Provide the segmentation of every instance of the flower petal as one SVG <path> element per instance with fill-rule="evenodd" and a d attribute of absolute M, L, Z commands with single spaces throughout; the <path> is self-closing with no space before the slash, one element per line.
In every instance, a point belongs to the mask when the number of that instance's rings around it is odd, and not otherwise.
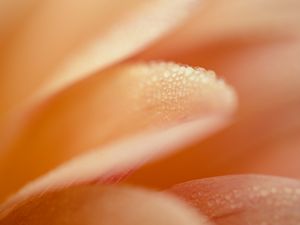
<path fill-rule="evenodd" d="M 140 224 L 149 225 L 206 225 L 210 224 L 204 216 L 198 215 L 195 211 L 176 199 L 174 199 L 167 195 L 134 188 L 103 186 L 95 185 L 97 186 L 89 186 L 75 187 L 57 192 L 48 193 L 27 200 L 11 211 L 5 217 L 3 211 L 0 220 L 1 225 L 22 224 L 38 225 L 36 224 L 67 225 L 124 225 Z"/>
<path fill-rule="evenodd" d="M 105 172 L 101 169 L 96 169 L 100 160 L 104 166 L 107 162 L 110 170 L 120 165 L 118 160 L 129 161 L 141 153 L 143 159 L 154 152 L 159 155 L 169 148 L 176 149 L 180 143 L 184 143 L 189 140 L 189 136 L 198 136 L 202 138 L 228 120 L 230 113 L 234 110 L 236 101 L 234 93 L 223 81 L 218 79 L 210 72 L 200 69 L 194 69 L 190 67 L 180 66 L 173 63 L 153 63 L 148 64 L 127 64 L 104 71 L 64 91 L 43 104 L 38 109 L 31 111 L 24 117 L 15 119 L 15 124 L 8 127 L 16 126 L 15 130 L 11 136 L 6 138 L 7 145 L 2 147 L 3 151 L 1 156 L 0 171 L 2 197 L 21 187 L 27 182 L 49 171 L 60 164 L 90 149 L 99 149 L 98 163 L 95 162 L 93 172 L 100 176 Z M 176 136 L 178 143 L 169 147 L 163 147 L 166 143 L 159 147 L 155 140 L 161 140 L 161 135 L 154 135 L 155 139 L 145 146 L 138 140 L 137 145 L 131 142 L 115 147 L 117 152 L 109 156 L 110 160 L 106 161 L 102 158 L 102 152 L 110 152 L 110 148 L 102 148 L 106 144 L 111 144 L 117 140 L 140 132 L 164 130 L 177 125 L 183 125 L 188 122 L 192 123 L 194 135 L 190 130 L 187 135 Z M 192 122 L 199 119 L 205 124 L 198 127 Z M 75 171 L 70 178 L 73 181 L 77 175 Z M 126 153 L 122 159 L 120 151 Z M 141 160 L 134 160 L 133 165 Z M 81 163 L 83 167 L 88 164 Z M 82 168 L 77 164 L 77 169 Z M 185 132 L 184 128 L 181 133 Z"/>
<path fill-rule="evenodd" d="M 188 180 L 221 175 L 241 173 L 263 173 L 273 175 L 286 176 L 300 178 L 299 169 L 299 146 L 300 122 L 299 118 L 300 108 L 300 101 L 291 101 L 279 106 L 270 107 L 270 109 L 255 113 L 250 116 L 245 116 L 238 119 L 225 129 L 215 134 L 204 140 L 200 140 L 187 148 L 183 149 L 177 153 L 154 163 L 145 166 L 128 178 L 128 181 L 141 185 L 145 185 L 160 188 L 164 188 Z"/>
<path fill-rule="evenodd" d="M 203 2 L 190 17 L 188 21 L 175 31 L 158 42 L 150 49 L 143 53 L 143 57 L 147 58 L 160 57 L 166 57 L 196 50 L 200 47 L 210 44 L 216 44 L 225 39 L 236 39 L 236 37 L 245 41 L 261 39 L 267 41 L 288 37 L 299 36 L 300 32 L 299 26 L 300 22 L 300 16 L 299 12 L 300 2 L 296 0 L 270 0 L 258 1 L 246 0 L 242 1 L 228 0 L 212 0 Z M 201 51 L 199 51 L 201 56 Z"/>
<path fill-rule="evenodd" d="M 133 0 L 122 1 L 94 0 L 75 1 L 67 0 L 43 1 L 25 24 L 15 37 L 9 41 L 1 54 L 3 58 L 1 66 L 1 73 L 5 75 L 1 77 L 1 104 L 0 108 L 2 113 L 8 111 L 13 107 L 19 108 L 18 104 L 28 101 L 35 101 L 58 90 L 71 83 L 88 75 L 93 71 L 100 69 L 137 51 L 179 22 L 184 16 L 193 0 L 181 0 L 175 1 L 157 0 L 148 2 Z M 153 25 L 153 20 L 160 21 Z M 64 67 L 61 72 L 59 66 Z"/>
<path fill-rule="evenodd" d="M 26 20 L 27 17 L 34 8 L 36 6 L 37 0 L 26 0 L 20 1 L 16 0 L 12 0 L 8 1 L 4 0 L 0 2 L 0 45 L 2 48 L 2 44 L 9 38 L 10 38 L 13 32 L 20 24 L 20 22 Z"/>
<path fill-rule="evenodd" d="M 181 124 L 174 127 L 167 128 L 132 137 L 101 148 L 96 148 L 83 155 L 71 159 L 35 180 L 30 182 L 9 198 L 5 202 L 2 208 L 6 208 L 9 206 L 13 206 L 17 203 L 31 196 L 39 194 L 46 191 L 59 189 L 79 184 L 94 183 L 114 183 L 118 182 L 142 165 L 151 161 L 169 154 L 179 148 L 192 142 L 196 139 L 207 137 L 211 133 L 223 126 L 226 121 L 219 117 L 206 117 L 195 121 Z M 25 179 L 13 170 L 10 173 L 16 173 L 15 177 L 3 177 L 8 183 L 3 183 L 1 191 L 5 194 L 10 191 L 21 185 L 19 184 Z M 11 182 L 11 178 L 16 178 L 22 180 L 17 183 L 15 179 Z M 34 165 L 36 169 L 42 170 L 40 165 Z M 24 173 L 23 176 L 28 177 L 28 174 Z M 43 165 L 46 164 L 47 161 L 43 161 Z M 32 158 L 37 158 L 34 154 Z"/>
<path fill-rule="evenodd" d="M 160 57 L 166 54 L 168 58 L 193 65 L 202 65 L 208 68 L 212 68 L 220 74 L 224 75 L 236 89 L 240 100 L 238 118 L 234 124 L 223 131 L 204 141 L 161 162 L 145 168 L 133 176 L 130 180 L 140 184 L 145 184 L 157 187 L 165 187 L 180 182 L 191 179 L 236 173 L 261 173 L 300 178 L 300 165 L 297 160 L 300 156 L 299 147 L 300 122 L 299 118 L 300 108 L 300 65 L 298 61 L 300 54 L 299 19 L 297 19 L 300 14 L 299 1 L 276 1 L 223 1 L 219 4 L 207 3 L 212 5 L 211 10 L 227 12 L 222 19 L 224 23 L 216 17 L 212 22 L 219 22 L 218 28 L 213 33 L 196 30 L 193 34 L 188 26 L 196 27 L 203 23 L 209 24 L 209 20 L 195 20 L 185 27 L 193 40 L 183 39 L 181 45 L 177 42 L 174 52 L 162 49 Z M 207 42 L 202 39 L 202 35 L 210 37 Z M 271 18 L 275 18 L 279 25 L 274 25 Z M 168 37 L 167 43 L 172 43 L 172 37 Z M 199 18 L 206 13 L 204 8 L 204 12 L 198 15 Z M 263 9 L 262 4 L 269 5 Z M 234 24 L 234 19 L 240 22 Z M 209 8 L 206 15 L 209 16 Z M 184 171 L 181 170 L 184 164 Z M 245 19 L 250 23 L 245 23 Z"/>
<path fill-rule="evenodd" d="M 212 219 L 216 224 L 229 225 L 259 224 L 272 225 L 296 225 L 300 223 L 300 181 L 285 178 L 262 176 L 243 175 L 239 176 L 229 176 L 203 179 L 188 182 L 174 186 L 170 191 L 179 196 L 191 204 Z"/>
<path fill-rule="evenodd" d="M 199 13 L 181 28 L 180 35 L 171 35 L 165 38 L 165 42 L 157 44 L 138 57 L 144 59 L 162 57 L 171 60 L 179 61 L 191 65 L 199 65 L 212 69 L 226 77 L 237 89 L 241 100 L 241 111 L 248 114 L 284 102 L 292 101 L 300 98 L 299 86 L 300 84 L 298 59 L 300 55 L 300 21 L 299 0 L 278 0 L 256 1 L 246 0 L 241 2 L 229 0 L 231 1 L 210 1 L 205 3 L 201 9 L 204 13 Z M 176 38 L 180 43 L 171 43 Z M 170 43 L 170 50 L 164 49 Z M 213 30 L 205 30 L 206 27 Z M 203 23 L 208 25 L 203 27 Z"/>

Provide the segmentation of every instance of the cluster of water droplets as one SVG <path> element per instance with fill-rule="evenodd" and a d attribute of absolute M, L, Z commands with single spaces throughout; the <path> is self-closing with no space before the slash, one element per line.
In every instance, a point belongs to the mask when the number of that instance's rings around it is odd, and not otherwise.
<path fill-rule="evenodd" d="M 248 210 L 252 208 L 253 212 L 258 211 L 262 212 L 262 217 L 260 222 L 255 224 L 261 225 L 280 224 L 276 221 L 281 221 L 286 215 L 286 211 L 293 208 L 300 203 L 300 187 L 271 186 L 264 186 L 257 184 L 259 185 L 251 185 L 243 187 L 239 187 L 239 189 L 234 189 L 216 193 L 212 193 L 208 191 L 197 192 L 193 192 L 190 197 L 192 204 L 197 208 L 201 208 L 205 213 L 211 217 L 219 217 L 220 215 L 219 209 L 220 209 L 225 216 L 228 212 L 228 215 Z M 291 211 L 290 221 L 293 221 L 296 212 Z M 264 212 L 268 217 L 268 221 L 264 221 Z M 276 212 L 269 215 L 269 210 L 271 209 Z M 266 207 L 265 211 L 261 211 L 264 205 Z M 256 209 L 257 205 L 261 205 Z M 205 199 L 205 205 L 203 200 L 203 199 Z M 296 216 L 299 220 L 300 217 Z"/>
<path fill-rule="evenodd" d="M 179 119 L 184 119 L 188 118 L 191 107 L 196 109 L 199 105 L 199 111 L 206 109 L 207 109 L 209 104 L 214 105 L 214 99 L 209 97 L 215 94 L 216 89 L 220 90 L 221 89 L 228 88 L 222 79 L 217 79 L 215 73 L 212 71 L 208 71 L 202 68 L 194 68 L 184 65 L 180 65 L 170 62 L 160 62 L 154 61 L 147 63 L 142 63 L 135 65 L 134 72 L 135 76 L 139 80 L 137 91 L 139 98 L 143 100 L 144 104 L 153 115 L 167 121 L 172 120 L 176 117 Z M 207 102 L 213 100 L 209 103 Z"/>

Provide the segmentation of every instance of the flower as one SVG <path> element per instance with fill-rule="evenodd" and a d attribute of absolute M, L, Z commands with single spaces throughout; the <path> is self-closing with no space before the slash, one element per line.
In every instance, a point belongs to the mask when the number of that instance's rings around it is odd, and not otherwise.
<path fill-rule="evenodd" d="M 297 158 L 299 140 L 299 80 L 298 76 L 299 38 L 299 3 L 295 0 L 234 1 L 158 0 L 151 1 L 61 0 L 27 1 L 4 1 L 1 7 L 1 50 L 0 134 L 1 140 L 0 169 L 1 197 L 0 220 L 1 224 L 186 224 L 299 224 L 300 183 L 295 179 L 263 176 L 227 174 L 259 173 L 299 178 Z M 122 180 L 132 184 L 169 190 L 170 194 L 106 184 L 118 183 Z M 213 69 L 231 84 L 233 89 L 211 71 L 202 69 L 197 66 Z M 178 184 L 184 181 L 205 177 L 212 177 Z M 236 96 L 235 89 L 239 99 L 238 109 Z"/>

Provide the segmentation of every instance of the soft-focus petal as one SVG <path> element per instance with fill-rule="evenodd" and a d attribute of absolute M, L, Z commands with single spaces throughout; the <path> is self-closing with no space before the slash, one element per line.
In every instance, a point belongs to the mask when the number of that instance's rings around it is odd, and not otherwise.
<path fill-rule="evenodd" d="M 153 63 L 148 64 L 127 64 L 105 71 L 77 84 L 52 98 L 37 109 L 30 111 L 25 117 L 17 118 L 13 124 L 8 127 L 16 127 L 9 138 L 8 130 L 2 139 L 7 138 L 6 145 L 2 145 L 0 169 L 1 190 L 2 196 L 19 188 L 30 180 L 39 176 L 65 161 L 87 150 L 96 148 L 101 150 L 101 146 L 121 138 L 141 132 L 163 129 L 199 119 L 211 121 L 211 117 L 222 118 L 228 117 L 235 107 L 235 94 L 223 81 L 216 78 L 213 74 L 202 69 L 180 66 L 173 63 Z M 198 132 L 192 135 L 206 136 L 219 121 L 212 120 L 212 127 L 208 124 L 199 128 L 203 135 Z M 155 141 L 151 141 L 148 146 L 144 146 L 140 150 L 142 154 L 147 155 L 156 145 Z M 118 154 L 114 154 L 116 158 L 109 161 L 111 169 L 118 164 L 113 160 L 119 160 Z M 186 136 L 181 136 L 178 142 L 185 142 Z M 118 151 L 127 151 L 126 147 L 120 146 Z M 98 173 L 104 173 L 101 169 Z M 164 150 L 161 146 L 160 151 Z"/>
<path fill-rule="evenodd" d="M 34 9 L 36 6 L 38 2 L 42 2 L 43 1 L 31 0 L 21 0 L 23 1 L 15 0 L 6 1 L 8 0 L 3 0 L 1 1 L 0 2 L 0 49 L 6 40 L 10 38 L 12 34 L 17 28 L 17 27 L 21 25 L 20 22 L 26 20 L 26 19 Z"/>
<path fill-rule="evenodd" d="M 179 148 L 192 142 L 196 139 L 203 138 L 223 126 L 226 121 L 219 117 L 206 117 L 195 121 L 185 123 L 166 129 L 158 130 L 141 135 L 136 136 L 119 141 L 111 145 L 105 146 L 101 148 L 96 148 L 83 155 L 74 158 L 68 161 L 35 180 L 29 183 L 16 193 L 9 198 L 4 204 L 5 207 L 17 203 L 30 196 L 39 194 L 44 192 L 74 185 L 89 183 L 118 183 L 134 170 L 144 164 L 173 152 Z M 20 180 L 15 181 L 13 176 L 8 177 L 4 177 L 8 183 L 2 183 L 3 191 L 2 195 L 10 192 L 24 183 L 24 177 L 18 177 Z"/>
<path fill-rule="evenodd" d="M 220 42 L 209 45 L 186 54 L 181 54 L 172 58 L 190 65 L 200 65 L 206 68 L 212 68 L 218 73 L 223 75 L 237 90 L 241 99 L 240 110 L 243 115 L 258 113 L 271 107 L 277 107 L 288 102 L 300 99 L 300 79 L 298 75 L 300 70 L 300 66 L 298 62 L 300 55 L 300 36 L 290 38 L 270 41 L 256 40 L 251 39 L 249 40 L 242 39 L 237 37 L 233 39 L 224 39 Z"/>
<path fill-rule="evenodd" d="M 45 96 L 85 76 L 89 75 L 91 71 L 99 69 L 125 57 L 140 49 L 179 22 L 184 16 L 193 0 L 174 1 L 156 0 L 147 2 L 133 0 L 121 1 L 103 1 L 93 0 L 83 1 L 57 0 L 51 1 L 47 0 L 38 5 L 37 9 L 23 24 L 19 31 L 5 44 L 5 48 L 1 52 L 1 75 L 1 99 L 1 115 L 13 107 L 20 107 L 19 104 L 26 100 L 33 101 Z M 63 66 L 63 71 L 59 71 L 59 66 Z M 68 57 L 72 62 L 67 61 Z"/>
<path fill-rule="evenodd" d="M 132 178 L 131 181 L 155 186 L 163 187 L 190 179 L 234 173 L 265 173 L 284 176 L 300 177 L 300 165 L 297 160 L 300 156 L 299 146 L 300 122 L 299 116 L 300 108 L 300 66 L 299 61 L 300 53 L 299 18 L 300 12 L 299 1 L 220 1 L 220 4 L 206 3 L 211 5 L 210 9 L 206 8 L 208 17 L 212 11 L 219 12 L 225 12 L 224 17 L 216 17 L 212 22 L 219 26 L 211 26 L 216 31 L 206 32 L 201 30 L 201 24 L 205 23 L 209 24 L 210 20 L 193 20 L 183 29 L 188 29 L 185 37 L 194 40 L 187 40 L 182 37 L 182 44 L 176 43 L 173 51 L 164 49 L 159 53 L 155 53 L 168 58 L 193 65 L 202 65 L 208 68 L 212 68 L 225 77 L 236 88 L 240 100 L 238 118 L 232 126 L 225 130 L 191 148 L 155 165 L 146 167 Z M 174 36 L 167 38 L 166 45 L 171 44 Z M 150 51 L 145 53 L 144 57 L 154 57 Z M 272 23 L 272 17 L 280 21 L 277 25 Z M 189 26 L 200 28 L 193 33 Z M 157 50 L 164 47 L 164 43 L 159 44 Z M 203 42 L 202 37 L 212 35 Z M 205 13 L 196 15 L 201 18 Z M 263 8 L 261 4 L 269 6 Z"/>
<path fill-rule="evenodd" d="M 281 0 L 253 1 L 249 0 L 241 1 L 210 1 L 205 3 L 201 9 L 203 13 L 195 14 L 196 20 L 192 19 L 181 28 L 181 32 L 177 31 L 179 35 L 173 35 L 166 37 L 164 43 L 158 43 L 139 57 L 144 58 L 162 57 L 196 66 L 200 65 L 212 69 L 226 77 L 237 89 L 241 100 L 241 111 L 244 113 L 250 113 L 292 100 L 300 98 L 300 94 L 299 90 L 300 80 L 298 74 L 300 70 L 298 59 L 300 55 L 300 2 L 296 0 L 291 0 L 285 1 Z M 207 27 L 218 30 L 218 34 L 214 37 L 214 32 L 202 30 L 202 23 L 207 23 Z M 172 45 L 171 49 L 177 52 L 174 52 L 163 48 L 168 44 Z M 181 43 L 172 44 L 172 41 L 178 38 Z M 207 41 L 203 41 L 202 36 L 210 36 Z M 210 16 L 216 19 L 204 19 L 205 16 Z M 217 17 L 215 16 L 219 11 L 224 13 Z M 274 18 L 280 22 L 273 24 Z M 235 32 L 230 30 L 233 25 Z M 161 52 L 154 52 L 156 48 Z M 185 40 L 190 37 L 194 40 Z M 147 54 L 152 54 L 153 51 L 153 55 L 147 57 Z M 231 21 L 229 27 L 227 20 Z M 252 29 L 250 29 L 248 24 L 251 24 Z M 269 29 L 273 30 L 272 34 Z"/>
<path fill-rule="evenodd" d="M 229 176 L 203 179 L 188 182 L 174 186 L 170 191 L 179 196 L 208 216 L 217 224 L 228 225 L 262 224 L 267 225 L 298 225 L 300 222 L 300 181 L 289 179 L 276 177 L 245 175 L 239 176 Z"/>
<path fill-rule="evenodd" d="M 18 206 L 5 217 L 3 211 L 0 215 L 0 225 L 19 225 L 24 224 L 37 225 L 41 224 L 48 225 L 127 225 L 137 225 L 141 224 L 146 225 L 206 225 L 210 224 L 205 217 L 201 216 L 181 202 L 166 195 L 138 189 L 134 188 L 116 187 L 108 187 L 96 185 L 97 186 L 87 186 L 72 188 L 53 193 L 49 193 L 29 199 Z"/>
<path fill-rule="evenodd" d="M 210 44 L 216 44 L 225 39 L 234 39 L 238 37 L 246 41 L 255 39 L 268 41 L 286 37 L 296 36 L 300 36 L 300 16 L 299 12 L 300 4 L 299 0 L 246 0 L 242 1 L 230 0 L 212 0 L 210 1 L 205 1 L 197 9 L 186 23 L 171 34 L 157 43 L 150 49 L 143 53 L 143 56 L 148 58 L 162 56 L 167 57 L 169 56 L 197 50 L 197 48 Z M 201 55 L 201 52 L 197 52 Z"/>
<path fill-rule="evenodd" d="M 299 146 L 300 122 L 299 118 L 300 110 L 300 101 L 291 101 L 279 107 L 275 107 L 250 116 L 241 118 L 225 129 L 215 134 L 204 140 L 200 140 L 192 146 L 182 150 L 175 154 L 160 161 L 147 165 L 132 175 L 129 180 L 137 184 L 148 185 L 155 187 L 167 187 L 174 184 L 188 180 L 212 176 L 239 173 L 264 173 L 268 174 L 300 178 L 299 169 L 299 159 L 300 155 Z"/>

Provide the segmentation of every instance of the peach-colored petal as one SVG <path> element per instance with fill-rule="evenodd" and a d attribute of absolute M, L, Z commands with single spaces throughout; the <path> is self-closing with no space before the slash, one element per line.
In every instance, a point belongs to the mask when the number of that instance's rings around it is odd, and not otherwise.
<path fill-rule="evenodd" d="M 203 179 L 188 182 L 174 186 L 170 191 L 179 196 L 198 209 L 212 219 L 216 224 L 229 225 L 259 224 L 270 225 L 296 225 L 300 223 L 300 181 L 284 178 L 263 176 L 245 175 L 239 176 L 229 176 Z"/>
<path fill-rule="evenodd" d="M 36 0 L 21 0 L 23 1 L 15 0 L 3 0 L 1 1 L 0 2 L 0 45 L 2 48 L 2 45 L 7 39 L 11 37 L 11 35 L 16 28 L 20 25 L 20 21 L 26 20 L 26 17 L 33 11 L 35 6 L 36 6 L 38 1 Z"/>
<path fill-rule="evenodd" d="M 25 100 L 32 101 L 31 97 L 50 94 L 68 84 L 86 76 L 92 71 L 128 56 L 159 36 L 173 26 L 183 18 L 193 0 L 180 0 L 173 2 L 162 0 L 155 0 L 150 2 L 133 0 L 122 1 L 92 0 L 85 1 L 57 0 L 48 0 L 38 5 L 37 9 L 23 25 L 13 39 L 9 40 L 1 54 L 3 59 L 1 65 L 1 86 L 1 113 L 6 112 L 13 107 L 16 107 Z M 64 66 L 64 72 L 59 72 L 59 67 L 64 62 L 68 64 Z M 72 62 L 66 61 L 68 57 Z M 153 25 L 153 21 L 159 22 Z"/>
<path fill-rule="evenodd" d="M 212 72 L 178 65 L 173 63 L 152 63 L 147 64 L 127 64 L 105 71 L 86 80 L 59 94 L 43 104 L 39 109 L 29 112 L 27 116 L 17 120 L 19 126 L 8 140 L 8 144 L 2 147 L 0 173 L 2 197 L 21 187 L 27 182 L 48 171 L 67 160 L 90 149 L 99 148 L 97 160 L 103 162 L 98 166 L 109 165 L 109 170 L 120 165 L 117 160 L 128 161 L 140 154 L 147 157 L 150 152 L 164 152 L 164 146 L 158 147 L 155 139 L 147 146 L 139 146 L 140 150 L 133 144 L 115 147 L 117 152 L 122 151 L 126 160 L 122 158 L 119 153 L 110 154 L 110 150 L 101 149 L 103 145 L 142 131 L 154 131 L 158 129 L 164 129 L 198 119 L 203 119 L 206 125 L 198 127 L 196 133 L 178 137 L 179 143 L 185 143 L 184 137 L 189 140 L 188 135 L 205 136 L 214 129 L 219 119 L 215 120 L 210 117 L 225 118 L 235 109 L 235 94 L 223 81 L 216 78 Z M 97 169 L 98 165 L 96 161 L 92 172 L 99 175 L 103 174 L 103 169 Z M 110 160 L 103 160 L 102 151 L 108 152 Z M 73 175 L 69 178 L 73 181 L 77 175 L 72 169 Z M 82 166 L 91 164 L 82 162 Z M 173 149 L 180 146 L 172 145 Z M 141 151 L 136 153 L 129 151 Z M 77 169 L 82 168 L 77 165 Z M 43 188 L 48 188 L 44 184 Z M 184 128 L 181 133 L 185 132 Z"/>
<path fill-rule="evenodd" d="M 259 1 L 246 0 L 242 1 L 228 0 L 213 0 L 209 1 L 204 1 L 191 16 L 186 23 L 171 34 L 155 44 L 153 48 L 143 54 L 143 57 L 149 58 L 158 57 L 163 57 L 190 51 L 193 51 L 199 47 L 214 43 L 215 44 L 225 39 L 230 39 L 238 37 L 244 40 L 260 39 L 265 40 L 274 40 L 274 39 L 300 35 L 300 31 L 299 27 L 300 21 L 300 16 L 299 12 L 300 4 L 299 0 L 269 0 Z"/>
<path fill-rule="evenodd" d="M 270 41 L 256 40 L 250 40 L 246 41 L 237 37 L 234 39 L 225 39 L 217 43 L 211 44 L 192 52 L 178 56 L 170 57 L 172 58 L 181 61 L 190 65 L 196 65 L 200 64 L 207 68 L 212 68 L 218 73 L 224 75 L 233 86 L 237 88 L 241 101 L 240 110 L 243 115 L 258 112 L 272 107 L 276 107 L 291 101 L 300 100 L 300 90 L 299 92 L 300 79 L 298 75 L 300 67 L 297 59 L 300 57 L 300 37 L 295 37 L 287 39 L 283 39 Z"/>
<path fill-rule="evenodd" d="M 40 224 L 49 225 L 113 225 L 136 225 L 140 224 L 147 225 L 206 225 L 210 224 L 206 218 L 176 199 L 164 194 L 134 188 L 105 186 L 95 185 L 97 186 L 89 186 L 75 187 L 57 192 L 49 193 L 29 199 L 23 202 L 5 217 L 3 213 L 0 216 L 0 225 L 18 225 L 25 224 L 36 225 Z"/>
<path fill-rule="evenodd" d="M 217 18 L 212 22 L 219 22 L 219 33 L 208 41 L 203 42 L 202 36 L 210 35 L 210 32 L 199 33 L 195 31 L 190 38 L 195 41 L 182 39 L 182 47 L 178 43 L 173 46 L 174 51 L 162 49 L 160 57 L 167 54 L 167 58 L 194 65 L 202 65 L 208 68 L 212 68 L 219 74 L 223 74 L 236 89 L 240 100 L 237 122 L 227 129 L 185 151 L 152 166 L 148 166 L 132 177 L 131 181 L 155 186 L 164 187 L 186 180 L 210 176 L 222 175 L 230 173 L 265 173 L 284 176 L 300 177 L 300 165 L 297 160 L 300 156 L 299 146 L 300 122 L 299 118 L 300 108 L 300 78 L 299 74 L 300 68 L 299 59 L 300 55 L 299 18 L 300 12 L 298 7 L 299 1 L 262 1 L 271 7 L 262 8 L 258 1 L 229 1 L 232 7 L 227 8 L 228 12 L 224 18 L 224 26 L 222 30 L 222 21 Z M 253 22 L 251 29 L 245 22 L 245 30 L 243 26 L 245 18 L 239 18 L 238 14 L 244 14 L 248 22 L 261 20 L 261 24 Z M 273 26 L 271 19 L 276 17 L 285 26 Z M 195 20 L 187 26 L 196 26 L 209 21 L 201 21 Z M 237 22 L 235 27 L 228 27 L 227 19 L 233 22 L 233 17 Z M 249 7 L 240 8 L 236 6 L 249 4 Z M 215 10 L 223 6 L 215 3 Z M 172 43 L 172 38 L 168 37 L 167 43 Z M 272 31 L 265 29 L 259 26 L 269 27 Z M 264 11 L 265 15 L 260 14 L 260 8 Z M 257 6 L 257 14 L 252 11 Z M 198 14 L 199 18 L 205 14 Z M 181 171 L 184 164 L 185 170 Z M 150 54 L 152 50 L 144 54 Z M 267 22 L 265 16 L 269 17 Z M 231 4 L 235 4 L 235 8 Z"/>
<path fill-rule="evenodd" d="M 122 140 L 101 148 L 96 148 L 83 155 L 74 158 L 57 167 L 48 173 L 29 183 L 7 200 L 2 208 L 6 208 L 30 196 L 48 191 L 79 184 L 99 182 L 100 183 L 114 183 L 118 182 L 142 165 L 156 159 L 171 153 L 183 146 L 189 144 L 197 139 L 202 139 L 224 126 L 225 120 L 219 117 L 206 117 L 195 121 L 186 123 L 165 129 L 155 131 Z M 4 194 L 5 192 L 14 190 L 17 184 L 14 179 L 18 174 L 16 176 L 4 177 L 8 181 L 2 185 Z M 43 161 L 44 165 L 47 162 Z"/>
<path fill-rule="evenodd" d="M 165 38 L 164 43 L 158 43 L 143 53 L 139 58 L 152 58 L 161 57 L 195 66 L 200 65 L 211 69 L 224 76 L 237 88 L 241 101 L 241 111 L 246 114 L 281 103 L 300 98 L 299 86 L 300 84 L 298 59 L 300 55 L 300 2 L 296 0 L 281 0 L 253 1 L 249 0 L 241 1 L 223 1 L 209 1 L 204 3 L 200 10 L 204 13 L 195 13 L 194 17 L 177 31 L 178 35 L 171 35 Z M 170 44 L 170 49 L 165 49 Z"/>
<path fill-rule="evenodd" d="M 238 119 L 230 126 L 204 140 L 200 140 L 192 146 L 160 161 L 147 165 L 129 177 L 129 181 L 139 184 L 157 187 L 167 187 L 176 183 L 198 178 L 236 173 L 263 173 L 300 178 L 299 171 L 299 140 L 300 122 L 299 118 L 300 108 L 300 101 L 293 101 L 256 114 Z"/>

